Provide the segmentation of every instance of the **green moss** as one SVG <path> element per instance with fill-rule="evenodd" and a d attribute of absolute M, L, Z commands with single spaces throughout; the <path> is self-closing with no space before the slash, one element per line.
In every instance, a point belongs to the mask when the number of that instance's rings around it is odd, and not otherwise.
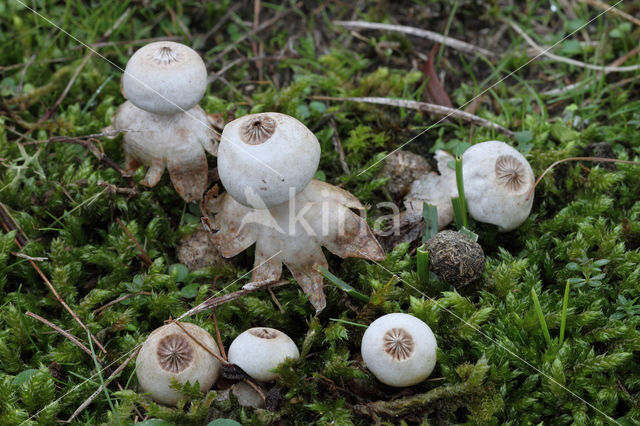
<path fill-rule="evenodd" d="M 569 162 L 555 167 L 537 187 L 532 216 L 516 231 L 500 235 L 492 226 L 471 223 L 488 258 L 481 282 L 459 291 L 420 284 L 410 244 L 398 244 L 382 263 L 328 256 L 331 272 L 370 298 L 368 303 L 347 298 L 337 287 L 327 285 L 328 308 L 317 317 L 302 290 L 286 272 L 291 284 L 273 289 L 282 311 L 267 292 L 257 292 L 215 309 L 222 340 L 226 345 L 247 327 L 263 325 L 285 330 L 301 348 L 302 358 L 279 366 L 280 378 L 264 390 L 281 389 L 276 411 L 242 408 L 235 399 L 216 401 L 217 391 L 201 392 L 195 384 L 181 387 L 186 397 L 177 408 L 161 407 L 138 393 L 133 362 L 117 378 L 123 390 L 113 386 L 95 400 L 75 423 L 130 424 L 141 415 L 178 424 L 204 424 L 215 418 L 232 418 L 244 424 L 286 423 L 359 424 L 403 422 L 409 424 L 608 424 L 612 418 L 625 425 L 640 422 L 640 370 L 637 359 L 640 348 L 640 176 L 637 165 L 618 164 L 613 168 L 588 162 Z M 550 11 L 532 3 L 521 7 L 504 1 L 450 3 L 436 0 L 409 5 L 415 13 L 400 15 L 393 2 L 367 3 L 357 12 L 342 4 L 262 4 L 261 23 L 283 10 L 291 13 L 241 42 L 253 19 L 252 8 L 236 10 L 225 18 L 234 2 L 154 2 L 118 4 L 61 0 L 29 4 L 80 40 L 99 44 L 98 53 L 122 68 L 142 38 L 180 36 L 210 60 L 230 46 L 234 47 L 210 66 L 210 73 L 239 60 L 209 86 L 202 108 L 227 120 L 251 112 L 275 110 L 296 116 L 315 132 L 322 146 L 321 168 L 323 179 L 351 191 L 375 213 L 377 202 L 389 201 L 380 172 L 385 155 L 400 147 L 426 155 L 443 148 L 458 154 L 475 142 L 492 139 L 509 141 L 528 157 L 538 177 L 554 161 L 583 154 L 590 144 L 606 141 L 618 158 L 637 161 L 640 154 L 640 105 L 637 81 L 626 80 L 631 74 L 612 73 L 598 77 L 596 72 L 551 61 L 529 62 L 522 39 L 508 30 L 494 47 L 501 54 L 491 61 L 442 47 L 436 71 L 445 75 L 444 86 L 457 107 L 484 91 L 474 113 L 517 132 L 513 142 L 491 130 L 456 120 L 444 121 L 412 110 L 362 103 L 330 101 L 315 97 L 378 96 L 422 101 L 426 85 L 419 68 L 432 43 L 409 35 L 367 30 L 352 32 L 330 22 L 350 18 L 399 23 L 440 32 L 446 19 L 451 36 L 476 44 L 489 43 L 485 30 L 498 31 L 498 18 L 512 19 L 541 44 L 551 44 L 593 18 L 594 8 Z M 120 72 L 96 54 L 79 70 L 85 49 L 13 0 L 0 5 L 0 202 L 22 231 L 0 231 L 0 424 L 51 424 L 67 419 L 101 384 L 93 359 L 67 339 L 25 314 L 29 311 L 41 315 L 88 344 L 85 332 L 49 291 L 25 256 L 30 256 L 77 315 L 109 350 L 101 357 L 113 370 L 157 327 L 213 295 L 241 289 L 253 264 L 253 250 L 233 258 L 227 266 L 181 273 L 176 253 L 178 241 L 199 227 L 200 209 L 183 204 L 166 176 L 152 189 L 140 187 L 138 195 L 111 192 L 103 182 L 127 189 L 128 181 L 77 143 L 45 142 L 52 137 L 100 133 L 123 100 L 119 86 Z M 364 324 L 387 312 L 409 312 L 429 324 L 438 339 L 438 363 L 430 379 L 409 389 L 397 390 L 380 385 L 364 366 L 358 351 Z M 638 45 L 638 34 L 619 17 L 607 13 L 586 29 L 598 47 L 575 44 L 585 34 L 579 31 L 561 44 L 558 53 L 591 63 L 609 63 Z M 109 158 L 122 165 L 121 137 L 90 140 Z M 565 283 L 570 284 L 564 341 L 559 340 Z M 116 222 L 119 218 L 153 261 L 149 267 L 140 260 L 138 247 Z M 215 329 L 207 311 L 190 319 L 212 333 Z M 551 97 L 543 92 L 580 80 L 586 84 Z M 77 71 L 78 75 L 50 119 L 42 121 Z M 100 38 L 127 9 L 131 15 L 104 40 Z M 263 63 L 242 59 L 254 56 L 254 44 L 264 44 Z M 351 175 L 344 172 L 336 146 L 342 146 Z M 220 29 L 205 39 L 204 34 L 220 21 Z M 549 343 L 540 327 L 541 320 L 548 326 Z M 532 290 L 539 300 L 539 311 L 532 305 Z M 139 182 L 145 171 L 139 169 L 132 178 Z M 133 294 L 101 311 L 99 307 Z M 558 31 L 542 35 L 542 26 Z M 638 64 L 634 56 L 623 65 Z"/>

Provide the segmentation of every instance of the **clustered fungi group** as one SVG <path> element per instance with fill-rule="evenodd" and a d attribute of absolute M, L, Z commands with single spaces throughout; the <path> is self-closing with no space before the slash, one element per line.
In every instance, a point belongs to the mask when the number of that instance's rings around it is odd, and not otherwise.
<path fill-rule="evenodd" d="M 124 134 L 123 143 L 127 170 L 133 173 L 140 165 L 148 168 L 142 184 L 151 187 L 158 183 L 166 166 L 177 193 L 187 202 L 199 200 L 215 232 L 210 237 L 216 249 L 225 257 L 235 256 L 255 244 L 254 282 L 271 282 L 280 278 L 284 263 L 319 313 L 326 305 L 321 267 L 328 267 L 322 247 L 341 257 L 357 257 L 375 261 L 383 260 L 385 255 L 365 220 L 353 211 L 365 211 L 356 197 L 341 188 L 313 179 L 320 161 L 320 146 L 316 137 L 303 123 L 287 115 L 271 112 L 252 114 L 236 119 L 225 126 L 218 145 L 207 115 L 198 105 L 206 90 L 207 73 L 203 61 L 194 50 L 182 44 L 164 41 L 149 44 L 138 50 L 129 61 L 122 79 L 122 92 L 128 100 L 118 108 L 107 131 Z M 286 359 L 296 359 L 301 355 L 292 339 L 279 330 L 263 327 L 251 328 L 238 335 L 229 347 L 228 359 L 223 359 L 219 345 L 207 331 L 191 323 L 170 322 L 151 333 L 138 354 L 136 369 L 140 389 L 161 404 L 174 405 L 182 398 L 172 383 L 198 382 L 202 391 L 210 389 L 217 380 L 224 362 L 236 366 L 258 383 L 277 379 L 274 369 Z M 525 158 L 503 142 L 491 141 L 470 147 L 463 155 L 464 190 L 469 204 L 469 213 L 476 220 L 496 224 L 502 232 L 514 229 L 528 217 L 532 204 L 533 173 Z M 384 384 L 395 387 L 412 386 L 425 380 L 435 368 L 437 343 L 434 334 L 424 322 L 408 314 L 394 313 L 379 318 L 369 325 L 362 339 L 362 357 L 369 370 Z M 457 196 L 456 176 L 449 164 L 454 157 L 443 151 L 437 151 L 436 156 L 440 173 L 428 173 L 414 181 L 405 200 L 406 215 L 419 216 L 424 202 L 437 206 L 439 229 L 446 227 L 453 218 L 451 199 Z M 463 261 L 458 245 L 441 244 L 437 238 L 430 242 L 432 256 L 449 260 L 446 269 L 434 271 L 445 279 L 471 281 L 480 274 L 465 274 L 458 270 Z M 217 157 L 218 174 L 226 193 L 203 196 L 208 185 L 208 167 L 205 151 Z M 248 405 L 260 406 L 251 388 L 239 382 L 231 389 L 237 397 L 255 401 Z M 480 273 L 484 265 L 484 255 L 468 257 Z M 468 252 L 473 254 L 478 249 L 467 241 L 462 241 Z"/>

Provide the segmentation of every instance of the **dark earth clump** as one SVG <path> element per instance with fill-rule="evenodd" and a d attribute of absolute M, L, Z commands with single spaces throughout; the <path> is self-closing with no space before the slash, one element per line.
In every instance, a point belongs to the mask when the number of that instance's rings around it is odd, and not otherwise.
<path fill-rule="evenodd" d="M 202 269 L 212 266 L 219 267 L 225 266 L 227 262 L 219 253 L 211 242 L 207 231 L 199 227 L 194 233 L 182 239 L 177 250 L 177 256 L 180 262 L 186 266 L 190 271 Z"/>
<path fill-rule="evenodd" d="M 425 248 L 429 255 L 430 269 L 440 279 L 448 283 L 457 287 L 462 287 L 478 278 L 484 270 L 485 262 L 485 257 L 481 246 L 476 242 L 467 236 L 459 232 L 449 230 L 445 230 L 436 234 L 425 243 Z"/>
<path fill-rule="evenodd" d="M 402 199 L 409 191 L 412 183 L 423 175 L 431 171 L 431 167 L 425 158 L 420 155 L 407 151 L 400 150 L 389 155 L 382 170 L 382 176 L 388 177 L 387 188 L 391 196 L 395 199 Z"/>

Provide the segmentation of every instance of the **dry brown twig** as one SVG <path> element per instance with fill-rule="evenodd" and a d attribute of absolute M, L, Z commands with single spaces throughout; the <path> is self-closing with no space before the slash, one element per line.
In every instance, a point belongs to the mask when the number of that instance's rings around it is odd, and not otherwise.
<path fill-rule="evenodd" d="M 335 101 L 344 101 L 368 103 L 408 108 L 426 112 L 434 115 L 455 118 L 476 124 L 480 126 L 493 129 L 502 133 L 510 137 L 514 137 L 514 133 L 510 130 L 486 119 L 480 117 L 461 110 L 456 109 L 434 104 L 409 100 L 375 97 L 340 97 L 318 96 L 312 96 L 311 99 Z"/>
<path fill-rule="evenodd" d="M 141 258 L 147 266 L 151 266 L 153 263 L 152 259 L 151 259 L 132 233 L 122 222 L 119 218 L 116 218 L 116 221 L 126 234 L 133 242 L 141 253 L 140 256 Z"/>
<path fill-rule="evenodd" d="M 333 131 L 332 140 L 333 138 L 333 143 L 334 147 L 338 154 L 339 160 L 343 170 L 347 175 L 351 175 L 350 169 L 345 159 L 345 154 L 342 146 L 337 127 L 334 120 L 332 116 L 329 121 L 329 122 Z"/>
<path fill-rule="evenodd" d="M 206 300 L 200 304 L 179 316 L 175 321 L 178 321 L 206 310 L 220 306 L 230 301 L 235 300 L 245 295 L 258 290 L 263 289 L 271 288 L 283 285 L 289 282 L 285 280 L 274 281 L 276 280 L 270 280 L 268 281 L 252 282 L 247 284 L 241 289 L 234 292 L 228 293 L 221 296 L 213 296 Z"/>
<path fill-rule="evenodd" d="M 99 315 L 103 313 L 109 307 L 135 296 L 142 295 L 150 296 L 153 294 L 147 291 L 139 291 L 134 293 L 130 293 L 113 300 L 100 307 L 93 310 L 93 313 Z"/>
<path fill-rule="evenodd" d="M 427 39 L 434 42 L 439 43 L 451 48 L 469 53 L 478 54 L 488 57 L 498 57 L 495 53 L 486 49 L 437 33 L 430 31 L 408 26 L 379 23 L 375 23 L 362 21 L 333 21 L 333 24 L 347 28 L 379 30 L 398 32 Z"/>
<path fill-rule="evenodd" d="M 220 355 L 217 354 L 197 339 L 177 320 L 168 319 L 167 323 L 173 323 L 180 327 L 184 333 L 185 333 L 196 343 L 200 346 L 211 355 L 223 364 L 226 365 L 231 364 L 227 360 Z"/>
<path fill-rule="evenodd" d="M 212 309 L 212 315 L 211 313 L 214 322 L 214 326 L 216 334 L 216 337 L 220 352 L 222 357 L 227 361 L 227 357 L 226 352 L 222 343 L 221 335 L 219 329 L 216 315 L 215 314 L 215 309 Z"/>
<path fill-rule="evenodd" d="M 93 358 L 93 354 L 89 348 L 88 348 L 82 343 L 75 336 L 59 327 L 46 319 L 38 315 L 28 311 L 24 314 L 39 321 L 51 328 L 58 333 L 70 341 L 88 355 Z M 104 367 L 106 366 L 99 357 L 95 356 L 100 364 Z"/>
<path fill-rule="evenodd" d="M 272 25 L 292 12 L 294 8 L 290 8 L 285 11 L 279 13 L 270 19 L 264 22 L 259 26 L 252 30 L 247 32 L 237 39 L 235 40 L 213 58 L 206 63 L 207 67 L 209 67 L 215 64 L 223 57 L 232 50 L 235 49 L 238 44 L 264 30 Z M 301 1 L 293 6 L 296 8 L 300 7 L 302 5 Z"/>
<path fill-rule="evenodd" d="M 535 189 L 544 176 L 552 169 L 557 165 L 567 162 L 572 161 L 581 161 L 604 162 L 609 162 L 625 164 L 636 165 L 640 165 L 640 162 L 612 158 L 596 157 L 569 157 L 557 161 L 548 166 L 535 182 L 526 199 L 527 200 L 532 196 Z"/>
<path fill-rule="evenodd" d="M 623 11 L 601 1 L 597 0 L 579 0 L 582 2 L 590 5 L 607 11 L 631 22 L 639 26 L 640 26 L 640 19 L 636 18 L 629 14 Z"/>
<path fill-rule="evenodd" d="M 73 335 L 69 333 L 42 317 L 36 314 L 30 312 L 26 312 L 26 315 L 39 321 L 48 326 L 72 342 L 93 359 L 102 367 L 105 373 L 109 374 L 109 378 L 104 382 L 104 386 L 108 385 L 111 381 L 116 380 L 116 384 L 120 391 L 125 389 L 121 385 L 116 379 L 116 377 L 139 351 L 139 348 L 135 349 L 131 357 L 125 361 L 122 365 L 112 372 L 111 368 L 97 355 L 96 355 Z M 87 400 L 78 410 L 72 417 L 72 418 L 81 412 L 99 393 L 104 388 L 101 386 L 98 391 Z"/>
<path fill-rule="evenodd" d="M 607 75 L 611 72 L 604 72 L 600 71 L 590 80 L 589 79 L 580 81 L 576 83 L 560 88 L 553 89 L 545 92 L 541 92 L 540 95 L 545 96 L 556 96 L 570 91 L 590 81 L 596 81 L 603 75 Z M 608 66 L 618 66 L 622 64 L 632 57 L 640 53 L 640 46 L 637 46 L 610 63 Z M 627 79 L 622 80 L 613 84 L 616 86 L 623 82 L 625 84 L 631 81 L 637 80 L 636 75 Z"/>
<path fill-rule="evenodd" d="M 75 418 L 96 398 L 103 392 L 104 388 L 110 384 L 114 379 L 115 381 L 117 377 L 124 369 L 137 355 L 141 347 L 139 347 L 116 369 L 105 379 L 103 384 L 101 384 L 97 390 L 78 407 L 67 421 L 68 424 Z"/>
<path fill-rule="evenodd" d="M 79 136 L 58 136 L 43 140 L 36 140 L 28 142 L 24 142 L 22 146 L 31 145 L 57 143 L 67 143 L 76 144 L 82 146 L 94 155 L 98 160 L 119 173 L 133 189 L 136 185 L 132 178 L 132 175 L 120 167 L 117 162 L 116 162 L 106 155 L 103 150 L 96 147 L 96 144 L 100 145 L 99 137 L 113 138 L 119 134 L 127 131 L 125 129 L 112 132 L 105 132 L 94 134 Z"/>
<path fill-rule="evenodd" d="M 184 40 L 184 36 L 165 36 L 161 37 L 157 37 L 143 38 L 134 40 L 116 41 L 111 42 L 103 41 L 89 44 L 87 45 L 95 49 L 100 48 L 115 46 L 131 46 L 142 45 L 154 42 L 161 41 L 173 41 L 178 42 Z M 86 47 L 82 45 L 78 45 L 70 48 L 69 50 L 80 50 Z"/>
<path fill-rule="evenodd" d="M 46 111 L 37 122 L 36 124 L 29 128 L 25 134 L 25 137 L 29 135 L 44 122 L 48 120 L 54 113 L 65 98 L 73 85 L 88 62 L 94 54 L 95 50 L 90 50 L 85 56 L 76 69 L 61 94 L 55 102 L 53 106 Z M 102 36 L 100 40 L 105 41 L 127 18 L 132 8 L 127 8 L 119 18 L 114 23 Z M 20 142 L 23 138 L 19 138 L 16 142 Z"/>
<path fill-rule="evenodd" d="M 61 297 L 46 276 L 39 267 L 33 260 L 27 258 L 27 260 L 35 270 L 58 301 L 65 309 L 91 338 L 91 339 L 103 353 L 107 353 L 106 350 L 98 340 L 77 315 Z M 8 213 L 8 211 L 2 203 L 0 203 L 0 216 L 2 216 L 2 224 L 6 231 L 9 232 L 15 229 L 19 229 L 15 222 Z M 19 248 L 22 250 L 27 241 L 26 235 L 22 232 L 21 242 L 17 234 L 14 240 Z"/>
<path fill-rule="evenodd" d="M 112 372 L 110 368 L 100 357 L 96 355 L 73 335 L 40 316 L 31 312 L 26 312 L 26 315 L 39 321 L 51 328 L 69 340 L 98 363 L 109 376 L 109 378 L 103 383 L 106 387 L 111 381 L 115 380 L 117 376 L 138 352 L 140 348 L 134 349 L 132 356 L 123 363 L 119 368 Z M 74 414 L 71 419 L 81 412 L 94 399 L 98 396 L 103 387 L 101 386 L 97 392 L 86 401 Z M 116 383 L 120 391 L 124 389 L 116 379 Z"/>
<path fill-rule="evenodd" d="M 640 65 L 620 66 L 610 66 L 590 64 L 569 58 L 567 58 L 551 53 L 548 49 L 544 49 L 539 45 L 521 28 L 514 22 L 510 20 L 506 21 L 525 41 L 528 44 L 538 52 L 538 55 L 542 55 L 559 62 L 591 70 L 602 71 L 606 73 L 617 72 L 634 72 L 640 70 Z"/>

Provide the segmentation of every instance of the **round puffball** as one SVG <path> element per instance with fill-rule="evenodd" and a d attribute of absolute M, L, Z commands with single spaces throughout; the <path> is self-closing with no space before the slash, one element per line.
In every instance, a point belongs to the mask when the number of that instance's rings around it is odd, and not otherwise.
<path fill-rule="evenodd" d="M 295 359 L 299 359 L 299 351 L 292 339 L 284 333 L 276 329 L 263 327 L 258 327 L 249 329 L 240 334 L 231 344 L 228 351 L 228 361 L 238 366 L 254 379 L 266 382 L 275 380 L 278 375 L 270 371 L 288 358 Z"/>
<path fill-rule="evenodd" d="M 149 394 L 154 401 L 167 405 L 175 405 L 183 397 L 180 393 L 170 387 L 171 379 L 175 378 L 178 382 L 183 384 L 187 382 L 194 383 L 198 380 L 201 391 L 207 391 L 217 380 L 221 366 L 219 361 L 200 345 L 204 345 L 219 356 L 219 349 L 212 336 L 205 330 L 191 323 L 180 323 L 189 334 L 185 333 L 180 326 L 172 323 L 158 328 L 151 333 L 143 345 L 137 357 L 136 364 L 136 372 L 141 391 Z"/>
<path fill-rule="evenodd" d="M 372 322 L 363 335 L 361 346 L 362 357 L 367 367 L 376 377 L 382 383 L 395 387 L 402 387 L 414 385 L 423 381 L 432 373 L 436 363 L 436 355 L 437 343 L 433 333 L 427 324 L 415 317 L 402 313 L 391 313 L 383 316 Z"/>
<path fill-rule="evenodd" d="M 500 231 L 510 231 L 521 225 L 529 216 L 533 203 L 533 195 L 527 200 L 535 181 L 533 170 L 527 160 L 519 151 L 503 142 L 497 141 L 487 141 L 472 146 L 463 153 L 463 170 L 464 190 L 469 213 L 475 220 L 496 225 Z"/>
<path fill-rule="evenodd" d="M 194 107 L 201 99 L 206 91 L 207 79 L 207 73 L 205 64 L 197 52 L 185 45 L 168 41 L 161 41 L 148 44 L 136 51 L 128 62 L 122 78 L 122 87 L 125 97 L 139 108 L 152 113 L 164 115 L 169 115 L 188 110 Z"/>
<path fill-rule="evenodd" d="M 318 167 L 320 156 L 320 146 L 316 137 L 304 124 L 292 117 L 278 113 L 269 112 L 244 116 L 229 123 L 224 127 L 218 152 L 218 170 L 221 182 L 229 194 L 237 201 L 246 206 L 256 208 L 268 208 L 281 204 L 303 190 L 313 177 Z"/>

